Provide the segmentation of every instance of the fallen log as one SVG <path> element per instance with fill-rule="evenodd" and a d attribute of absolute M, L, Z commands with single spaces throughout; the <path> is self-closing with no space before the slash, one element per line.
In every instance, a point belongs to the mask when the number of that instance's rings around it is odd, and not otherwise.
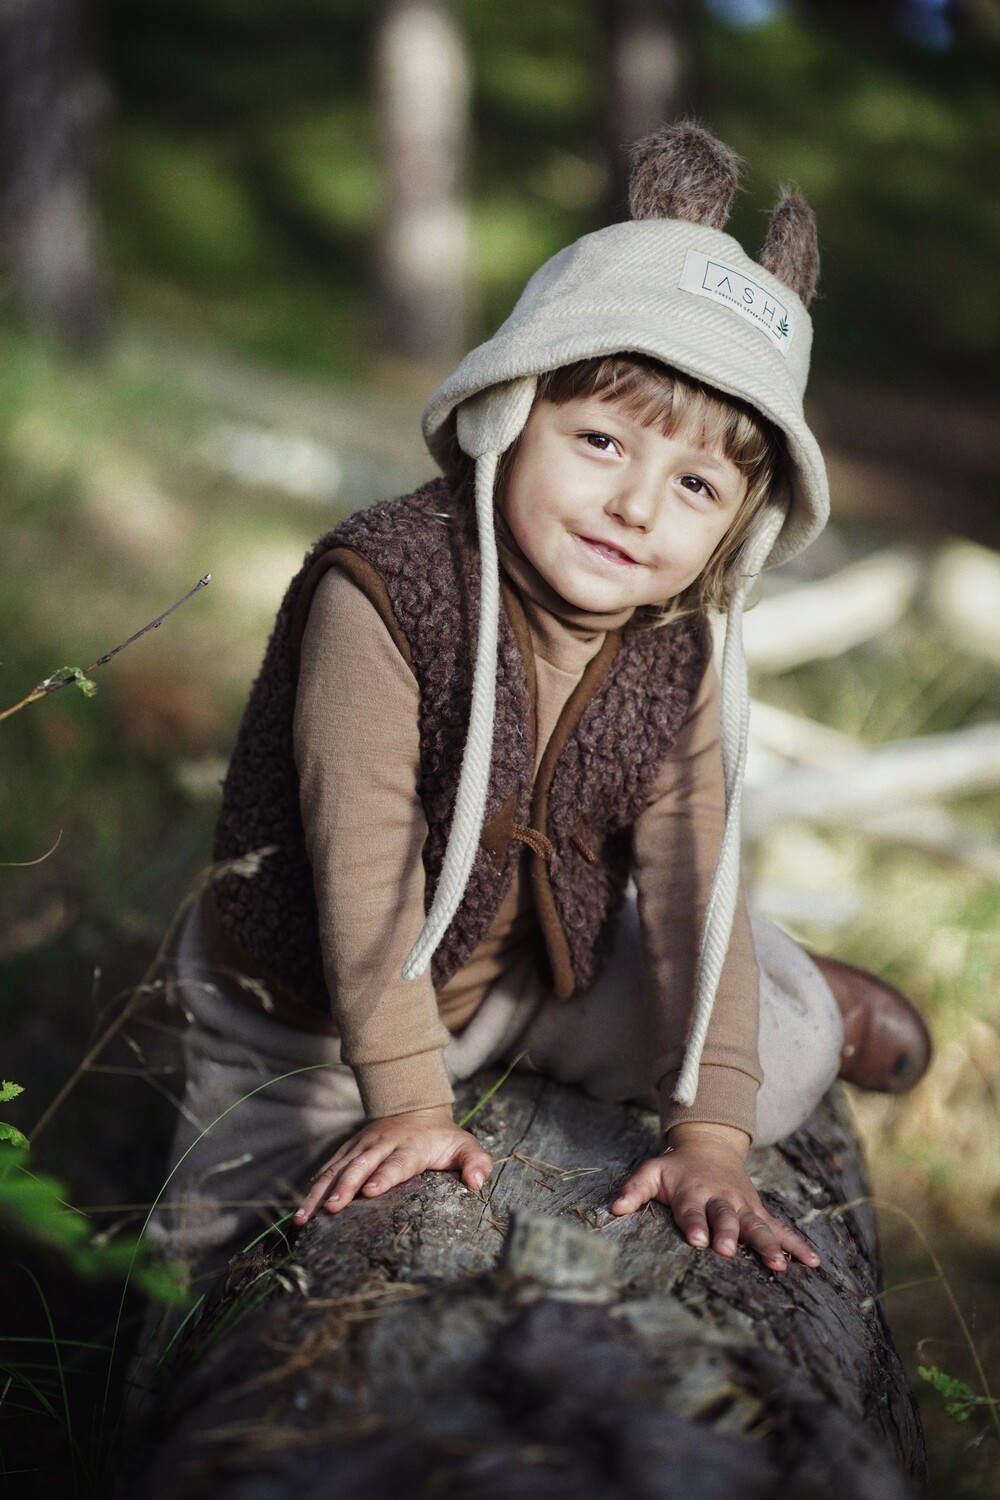
<path fill-rule="evenodd" d="M 923 1441 L 916 1408 L 882 1311 L 878 1241 L 859 1147 L 839 1085 L 804 1127 L 777 1147 L 751 1153 L 750 1169 L 769 1209 L 797 1221 L 824 1259 L 818 1271 L 794 1264 L 777 1276 L 742 1249 L 731 1260 L 687 1245 L 658 1204 L 624 1220 L 609 1215 L 613 1190 L 632 1165 L 655 1149 L 655 1120 L 643 1111 L 603 1105 L 546 1079 L 514 1074 L 478 1113 L 473 1126 L 498 1163 L 482 1196 L 471 1194 L 450 1175 L 429 1173 L 376 1201 L 359 1202 L 334 1218 L 321 1214 L 288 1249 L 237 1256 L 173 1360 L 163 1395 L 131 1463 L 127 1491 L 155 1500 L 274 1500 L 474 1497 L 478 1500 L 639 1497 L 643 1500 L 818 1500 L 912 1500 L 926 1479 Z M 465 1089 L 469 1105 L 485 1086 L 482 1076 Z"/>

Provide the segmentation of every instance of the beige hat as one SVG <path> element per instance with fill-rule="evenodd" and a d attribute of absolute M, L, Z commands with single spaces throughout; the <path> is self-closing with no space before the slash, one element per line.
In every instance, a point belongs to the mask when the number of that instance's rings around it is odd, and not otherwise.
<path fill-rule="evenodd" d="M 475 449 L 469 455 L 505 450 L 517 438 L 531 408 L 537 375 L 580 360 L 622 352 L 645 354 L 754 407 L 786 435 L 792 467 L 792 501 L 769 563 L 782 562 L 806 546 L 826 524 L 829 502 L 824 463 L 801 409 L 812 340 L 811 319 L 797 294 L 749 257 L 731 236 L 710 227 L 677 221 L 650 220 L 615 225 L 586 236 L 552 258 L 532 277 L 512 313 L 492 339 L 472 351 L 432 397 L 423 415 L 423 428 L 431 453 L 442 459 L 449 444 L 449 417 L 465 401 L 475 408 Z"/>
<path fill-rule="evenodd" d="M 787 194 L 776 207 L 759 264 L 722 230 L 737 183 L 739 162 L 726 147 L 698 127 L 683 121 L 637 145 L 630 196 L 634 220 L 591 233 L 557 254 L 533 275 L 509 318 L 491 339 L 472 351 L 430 400 L 422 420 L 430 452 L 443 461 L 452 443 L 452 422 L 462 450 L 476 461 L 476 510 L 482 561 L 480 629 L 469 732 L 444 867 L 426 924 L 402 971 L 407 978 L 423 973 L 462 897 L 476 851 L 485 808 L 492 741 L 499 584 L 493 524 L 493 492 L 498 457 L 517 440 L 530 413 L 539 374 L 585 359 L 628 352 L 649 356 L 755 408 L 786 436 L 790 465 L 788 486 L 758 516 L 728 615 L 722 674 L 722 741 L 727 807 L 726 827 L 704 926 L 696 1003 L 675 1099 L 686 1105 L 694 1102 L 700 1057 L 731 932 L 739 881 L 739 823 L 749 706 L 740 624 L 746 587 L 764 566 L 784 561 L 805 547 L 825 526 L 830 504 L 823 458 L 802 414 L 813 332 L 807 309 L 819 273 L 814 220 L 800 198 Z"/>

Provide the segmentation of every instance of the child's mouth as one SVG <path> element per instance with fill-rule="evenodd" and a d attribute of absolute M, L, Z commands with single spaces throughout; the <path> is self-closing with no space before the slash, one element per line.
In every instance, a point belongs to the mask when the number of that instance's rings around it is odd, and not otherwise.
<path fill-rule="evenodd" d="M 636 560 L 624 550 L 610 543 L 586 536 L 578 536 L 578 538 L 589 551 L 598 556 L 619 566 L 637 566 Z"/>

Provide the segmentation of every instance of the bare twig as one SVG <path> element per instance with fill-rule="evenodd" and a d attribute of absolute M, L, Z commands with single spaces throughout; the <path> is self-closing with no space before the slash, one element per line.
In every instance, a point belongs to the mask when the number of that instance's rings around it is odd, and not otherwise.
<path fill-rule="evenodd" d="M 93 691 L 92 685 L 88 685 L 89 674 L 107 663 L 115 656 L 147 633 L 157 628 L 173 613 L 197 593 L 209 584 L 212 574 L 206 573 L 191 590 L 161 614 L 84 669 L 64 668 L 38 684 L 23 699 L 0 712 L 0 721 L 6 719 L 30 704 L 72 684 L 78 684 L 86 691 Z"/>
<path fill-rule="evenodd" d="M 49 850 L 44 854 L 35 859 L 23 861 L 4 862 L 0 863 L 0 868 L 26 868 L 36 866 L 44 862 L 53 854 L 60 844 L 62 837 L 62 832 L 61 830 L 56 840 Z"/>

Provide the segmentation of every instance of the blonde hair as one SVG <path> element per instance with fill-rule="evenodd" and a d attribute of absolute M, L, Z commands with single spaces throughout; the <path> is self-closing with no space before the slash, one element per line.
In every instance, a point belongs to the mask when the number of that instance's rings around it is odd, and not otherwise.
<path fill-rule="evenodd" d="M 739 470 L 746 481 L 746 492 L 735 519 L 699 577 L 673 599 L 643 611 L 648 624 L 662 625 L 688 615 L 727 609 L 756 520 L 767 503 L 786 504 L 787 451 L 783 434 L 749 404 L 720 392 L 653 359 L 639 355 L 618 354 L 581 361 L 540 375 L 536 397 L 558 405 L 591 396 L 620 405 L 627 414 L 670 437 L 683 429 L 696 430 L 700 444 L 719 449 Z M 517 444 L 504 453 L 496 481 L 499 494 Z"/>

